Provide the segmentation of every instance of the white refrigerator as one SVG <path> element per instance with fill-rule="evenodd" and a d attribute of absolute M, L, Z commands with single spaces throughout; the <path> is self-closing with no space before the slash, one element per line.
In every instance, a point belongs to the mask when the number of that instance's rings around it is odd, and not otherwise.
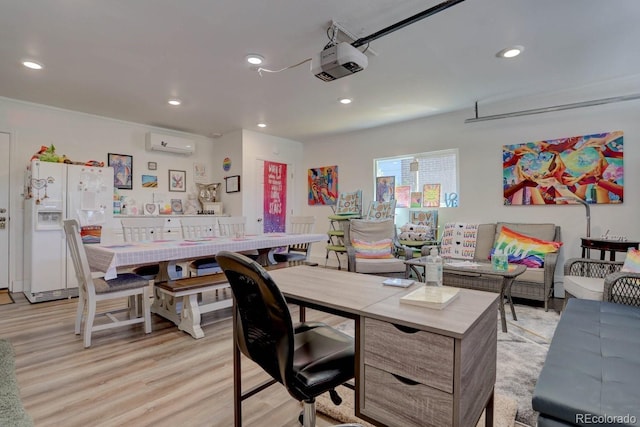
<path fill-rule="evenodd" d="M 31 303 L 78 296 L 78 285 L 74 268 L 68 251 L 62 220 L 70 218 L 77 219 L 81 226 L 104 226 L 111 221 L 113 214 L 113 169 L 109 167 L 105 168 L 32 160 L 26 175 L 25 190 L 25 200 L 24 279 L 23 292 Z"/>

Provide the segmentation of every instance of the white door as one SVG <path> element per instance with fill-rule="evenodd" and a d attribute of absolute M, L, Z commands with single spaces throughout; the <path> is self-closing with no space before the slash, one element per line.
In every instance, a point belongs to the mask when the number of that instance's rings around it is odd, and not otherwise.
<path fill-rule="evenodd" d="M 0 224 L 0 289 L 9 288 L 9 202 L 10 198 L 9 191 L 9 176 L 10 172 L 9 165 L 10 141 L 9 134 L 5 133 L 0 133 Z"/>

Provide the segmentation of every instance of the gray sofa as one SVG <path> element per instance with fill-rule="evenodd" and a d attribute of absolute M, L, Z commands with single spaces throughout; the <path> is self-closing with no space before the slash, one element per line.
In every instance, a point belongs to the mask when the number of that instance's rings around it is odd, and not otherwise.
<path fill-rule="evenodd" d="M 589 425 L 639 426 L 640 420 L 640 308 L 611 302 L 570 298 L 555 331 L 543 368 L 537 381 L 532 400 L 532 408 L 539 413 L 538 427 Z"/>
<path fill-rule="evenodd" d="M 34 425 L 31 418 L 24 408 L 20 397 L 20 393 L 15 375 L 15 365 L 13 348 L 8 341 L 0 339 L 0 426 L 23 427 L 31 427 Z"/>
<path fill-rule="evenodd" d="M 479 262 L 489 262 L 491 251 L 503 225 L 516 232 L 548 241 L 561 242 L 560 227 L 552 224 L 496 222 L 496 223 L 480 224 L 477 234 L 474 261 Z M 545 256 L 543 268 L 527 268 L 526 272 L 516 278 L 513 284 L 511 293 L 513 297 L 535 300 L 544 302 L 545 310 L 548 310 L 549 299 L 553 296 L 554 278 L 558 253 L 550 253 Z M 444 284 L 450 286 L 483 290 L 496 292 L 500 291 L 501 281 L 491 277 L 479 277 L 455 273 L 446 273 L 443 278 Z M 421 255 L 428 255 L 429 248 L 424 247 Z"/>

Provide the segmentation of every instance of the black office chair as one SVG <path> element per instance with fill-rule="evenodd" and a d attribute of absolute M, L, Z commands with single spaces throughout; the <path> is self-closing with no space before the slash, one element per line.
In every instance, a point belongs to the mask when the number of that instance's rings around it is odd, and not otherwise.
<path fill-rule="evenodd" d="M 234 381 L 236 425 L 241 425 L 241 400 L 252 395 L 277 381 L 285 386 L 290 395 L 304 404 L 301 422 L 305 427 L 315 427 L 315 397 L 330 390 L 333 402 L 339 404 L 339 399 L 334 389 L 354 377 L 355 354 L 353 338 L 323 323 L 307 322 L 294 325 L 285 299 L 270 275 L 258 263 L 243 255 L 223 250 L 215 256 L 228 280 L 234 296 L 234 343 Z M 243 396 L 240 385 L 240 358 L 238 350 L 265 370 L 274 380 Z"/>

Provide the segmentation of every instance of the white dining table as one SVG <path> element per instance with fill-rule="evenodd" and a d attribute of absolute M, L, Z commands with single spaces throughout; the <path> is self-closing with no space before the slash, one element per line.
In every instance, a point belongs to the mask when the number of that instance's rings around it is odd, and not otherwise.
<path fill-rule="evenodd" d="M 267 253 L 269 263 L 275 263 L 272 256 L 276 248 L 289 246 L 294 244 L 311 243 L 326 240 L 326 235 L 313 233 L 301 234 L 275 233 L 268 233 L 239 237 L 214 237 L 178 240 L 163 240 L 132 242 L 116 244 L 90 244 L 84 245 L 91 271 L 104 272 L 104 279 L 109 280 L 117 277 L 117 268 L 139 265 L 157 263 L 163 264 L 158 280 L 176 279 L 181 277 L 174 267 L 177 262 L 212 256 L 223 250 L 237 252 L 256 250 Z"/>
<path fill-rule="evenodd" d="M 275 264 L 272 254 L 278 248 L 294 244 L 319 242 L 326 239 L 326 234 L 298 234 L 270 233 L 258 235 L 246 235 L 242 237 L 217 237 L 177 240 L 163 240 L 132 242 L 117 244 L 90 244 L 84 245 L 91 271 L 104 273 L 105 279 L 116 278 L 118 267 L 130 267 L 143 264 L 160 263 L 159 273 L 154 280 L 154 299 L 151 311 L 176 323 L 179 329 L 188 333 L 197 339 L 205 336 L 201 324 L 201 314 L 207 313 L 231 307 L 233 301 L 229 298 L 217 299 L 212 302 L 200 303 L 198 297 L 201 291 L 195 290 L 182 291 L 171 297 L 157 284 L 181 278 L 182 273 L 176 270 L 176 263 L 205 257 L 209 258 L 224 250 L 237 252 L 257 250 L 261 255 L 266 256 L 266 263 Z M 211 286 L 217 289 L 223 286 Z"/>

